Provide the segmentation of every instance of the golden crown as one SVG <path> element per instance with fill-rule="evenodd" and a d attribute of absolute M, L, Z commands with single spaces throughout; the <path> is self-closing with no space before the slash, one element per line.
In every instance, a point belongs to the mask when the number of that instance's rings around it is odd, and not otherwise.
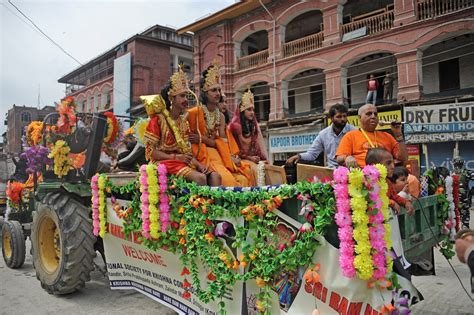
<path fill-rule="evenodd" d="M 204 91 L 208 91 L 213 88 L 220 87 L 220 71 L 219 66 L 216 60 L 214 60 L 207 72 L 206 76 L 205 77 L 205 82 L 203 87 Z"/>
<path fill-rule="evenodd" d="M 180 94 L 184 92 L 188 92 L 190 91 L 188 83 L 188 79 L 186 74 L 182 69 L 181 65 L 179 65 L 178 70 L 178 71 L 173 74 L 170 79 L 171 83 L 171 87 L 167 94 L 170 96 L 175 96 Z"/>
<path fill-rule="evenodd" d="M 165 108 L 166 110 L 166 104 L 163 98 L 160 94 L 156 95 L 152 95 L 140 96 L 140 99 L 143 103 L 148 116 L 150 117 L 156 114 L 157 114 L 161 113 Z"/>
<path fill-rule="evenodd" d="M 254 107 L 254 95 L 249 88 L 242 96 L 242 98 L 241 103 L 239 108 L 240 112 L 242 112 L 249 108 Z"/>

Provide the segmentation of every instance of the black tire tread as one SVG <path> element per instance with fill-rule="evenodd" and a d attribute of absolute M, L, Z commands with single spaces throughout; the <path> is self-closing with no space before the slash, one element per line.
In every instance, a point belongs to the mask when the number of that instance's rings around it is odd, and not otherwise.
<path fill-rule="evenodd" d="M 3 246 L 2 249 L 2 254 L 4 258 L 5 263 L 9 268 L 14 269 L 21 268 L 25 262 L 26 248 L 25 239 L 21 224 L 18 221 L 13 220 L 4 222 L 2 229 L 2 238 L 4 234 L 6 229 L 8 229 L 11 236 L 11 243 L 12 255 L 9 260 L 5 255 Z"/>
<path fill-rule="evenodd" d="M 41 202 L 55 212 L 59 219 L 59 228 L 62 240 L 62 258 L 60 266 L 61 270 L 53 284 L 44 283 L 41 268 L 36 268 L 36 275 L 42 286 L 45 290 L 51 294 L 67 294 L 72 293 L 84 287 L 86 282 L 90 280 L 90 273 L 93 269 L 93 259 L 95 256 L 94 244 L 96 240 L 92 232 L 92 225 L 88 208 L 76 201 L 73 197 L 66 193 L 53 192 L 46 195 Z M 36 227 L 34 221 L 32 236 L 36 236 L 34 231 Z M 38 250 L 34 249 L 32 253 L 37 254 Z"/>

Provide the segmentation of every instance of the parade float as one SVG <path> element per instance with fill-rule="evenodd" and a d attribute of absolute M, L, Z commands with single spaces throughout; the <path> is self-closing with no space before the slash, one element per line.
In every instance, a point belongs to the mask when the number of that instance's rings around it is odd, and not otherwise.
<path fill-rule="evenodd" d="M 422 299 L 410 281 L 394 272 L 385 168 L 381 165 L 367 166 L 362 169 L 337 168 L 328 179 L 311 178 L 292 185 L 285 184 L 254 187 L 217 187 L 199 186 L 168 174 L 165 165 L 155 164 L 140 165 L 139 172 L 96 173 L 101 151 L 113 157 L 122 133 L 117 119 L 112 113 L 95 115 L 90 129 L 84 128 L 78 123 L 73 99 L 66 99 L 59 105 L 56 119 L 32 125 L 26 154 L 33 184 L 10 183 L 8 195 L 10 207 L 7 223 L 3 227 L 3 256 L 9 267 L 20 268 L 25 258 L 24 238 L 31 236 L 34 266 L 42 287 L 51 294 L 67 294 L 82 288 L 89 279 L 97 250 L 105 257 L 111 289 L 134 289 L 181 313 L 190 314 L 226 313 L 231 314 L 309 314 L 317 308 L 323 314 L 360 314 L 409 313 L 409 306 Z M 430 172 L 424 178 L 426 191 L 433 193 L 415 202 L 416 213 L 410 218 L 403 210 L 399 217 L 405 251 L 408 257 L 414 257 L 431 248 L 440 240 L 443 254 L 448 257 L 453 255 L 451 241 L 458 226 L 458 187 L 456 177 Z M 143 128 L 138 127 L 138 139 Z M 266 174 L 260 173 L 261 182 Z"/>

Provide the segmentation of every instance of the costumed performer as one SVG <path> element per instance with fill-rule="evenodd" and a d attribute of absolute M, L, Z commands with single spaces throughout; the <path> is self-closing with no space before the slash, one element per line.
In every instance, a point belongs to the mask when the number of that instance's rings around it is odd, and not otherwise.
<path fill-rule="evenodd" d="M 254 94 L 249 90 L 243 94 L 242 99 L 232 118 L 231 122 L 228 127 L 236 141 L 239 149 L 239 156 L 244 164 L 249 162 L 256 177 L 257 172 L 257 164 L 261 161 L 267 161 L 266 149 L 261 131 L 258 124 L 254 110 Z"/>
<path fill-rule="evenodd" d="M 189 139 L 192 144 L 192 152 L 199 162 L 220 174 L 223 186 L 249 186 L 249 180 L 234 162 L 226 139 L 225 118 L 219 109 L 218 104 L 221 99 L 221 89 L 219 67 L 215 64 L 213 64 L 203 72 L 200 82 L 201 91 L 200 96 L 200 100 L 201 104 L 188 110 L 188 119 L 191 129 L 191 133 Z"/>
<path fill-rule="evenodd" d="M 163 88 L 160 95 L 141 96 L 141 99 L 144 104 L 150 119 L 148 123 L 144 137 L 146 145 L 146 159 L 154 162 L 158 162 L 165 165 L 169 173 L 181 176 L 190 181 L 194 181 L 200 185 L 220 186 L 221 182 L 219 174 L 211 170 L 207 167 L 197 161 L 192 154 L 188 137 L 190 131 L 188 122 L 186 117 L 188 102 L 187 97 L 190 91 L 188 85 L 188 81 L 185 73 L 180 68 L 177 72 L 173 74 L 168 85 Z"/>

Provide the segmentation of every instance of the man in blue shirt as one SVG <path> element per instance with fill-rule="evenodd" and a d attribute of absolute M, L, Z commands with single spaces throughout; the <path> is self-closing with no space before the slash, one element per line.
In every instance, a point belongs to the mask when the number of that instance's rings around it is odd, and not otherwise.
<path fill-rule="evenodd" d="M 311 145 L 307 152 L 301 153 L 290 157 L 286 162 L 286 164 L 292 164 L 296 163 L 300 160 L 313 161 L 324 151 L 326 155 L 327 167 L 337 168 L 338 164 L 335 157 L 336 151 L 340 141 L 345 134 L 350 131 L 356 129 L 353 125 L 347 123 L 347 118 L 348 110 L 344 105 L 336 104 L 329 109 L 329 116 L 332 121 L 332 124 L 321 131 Z"/>

